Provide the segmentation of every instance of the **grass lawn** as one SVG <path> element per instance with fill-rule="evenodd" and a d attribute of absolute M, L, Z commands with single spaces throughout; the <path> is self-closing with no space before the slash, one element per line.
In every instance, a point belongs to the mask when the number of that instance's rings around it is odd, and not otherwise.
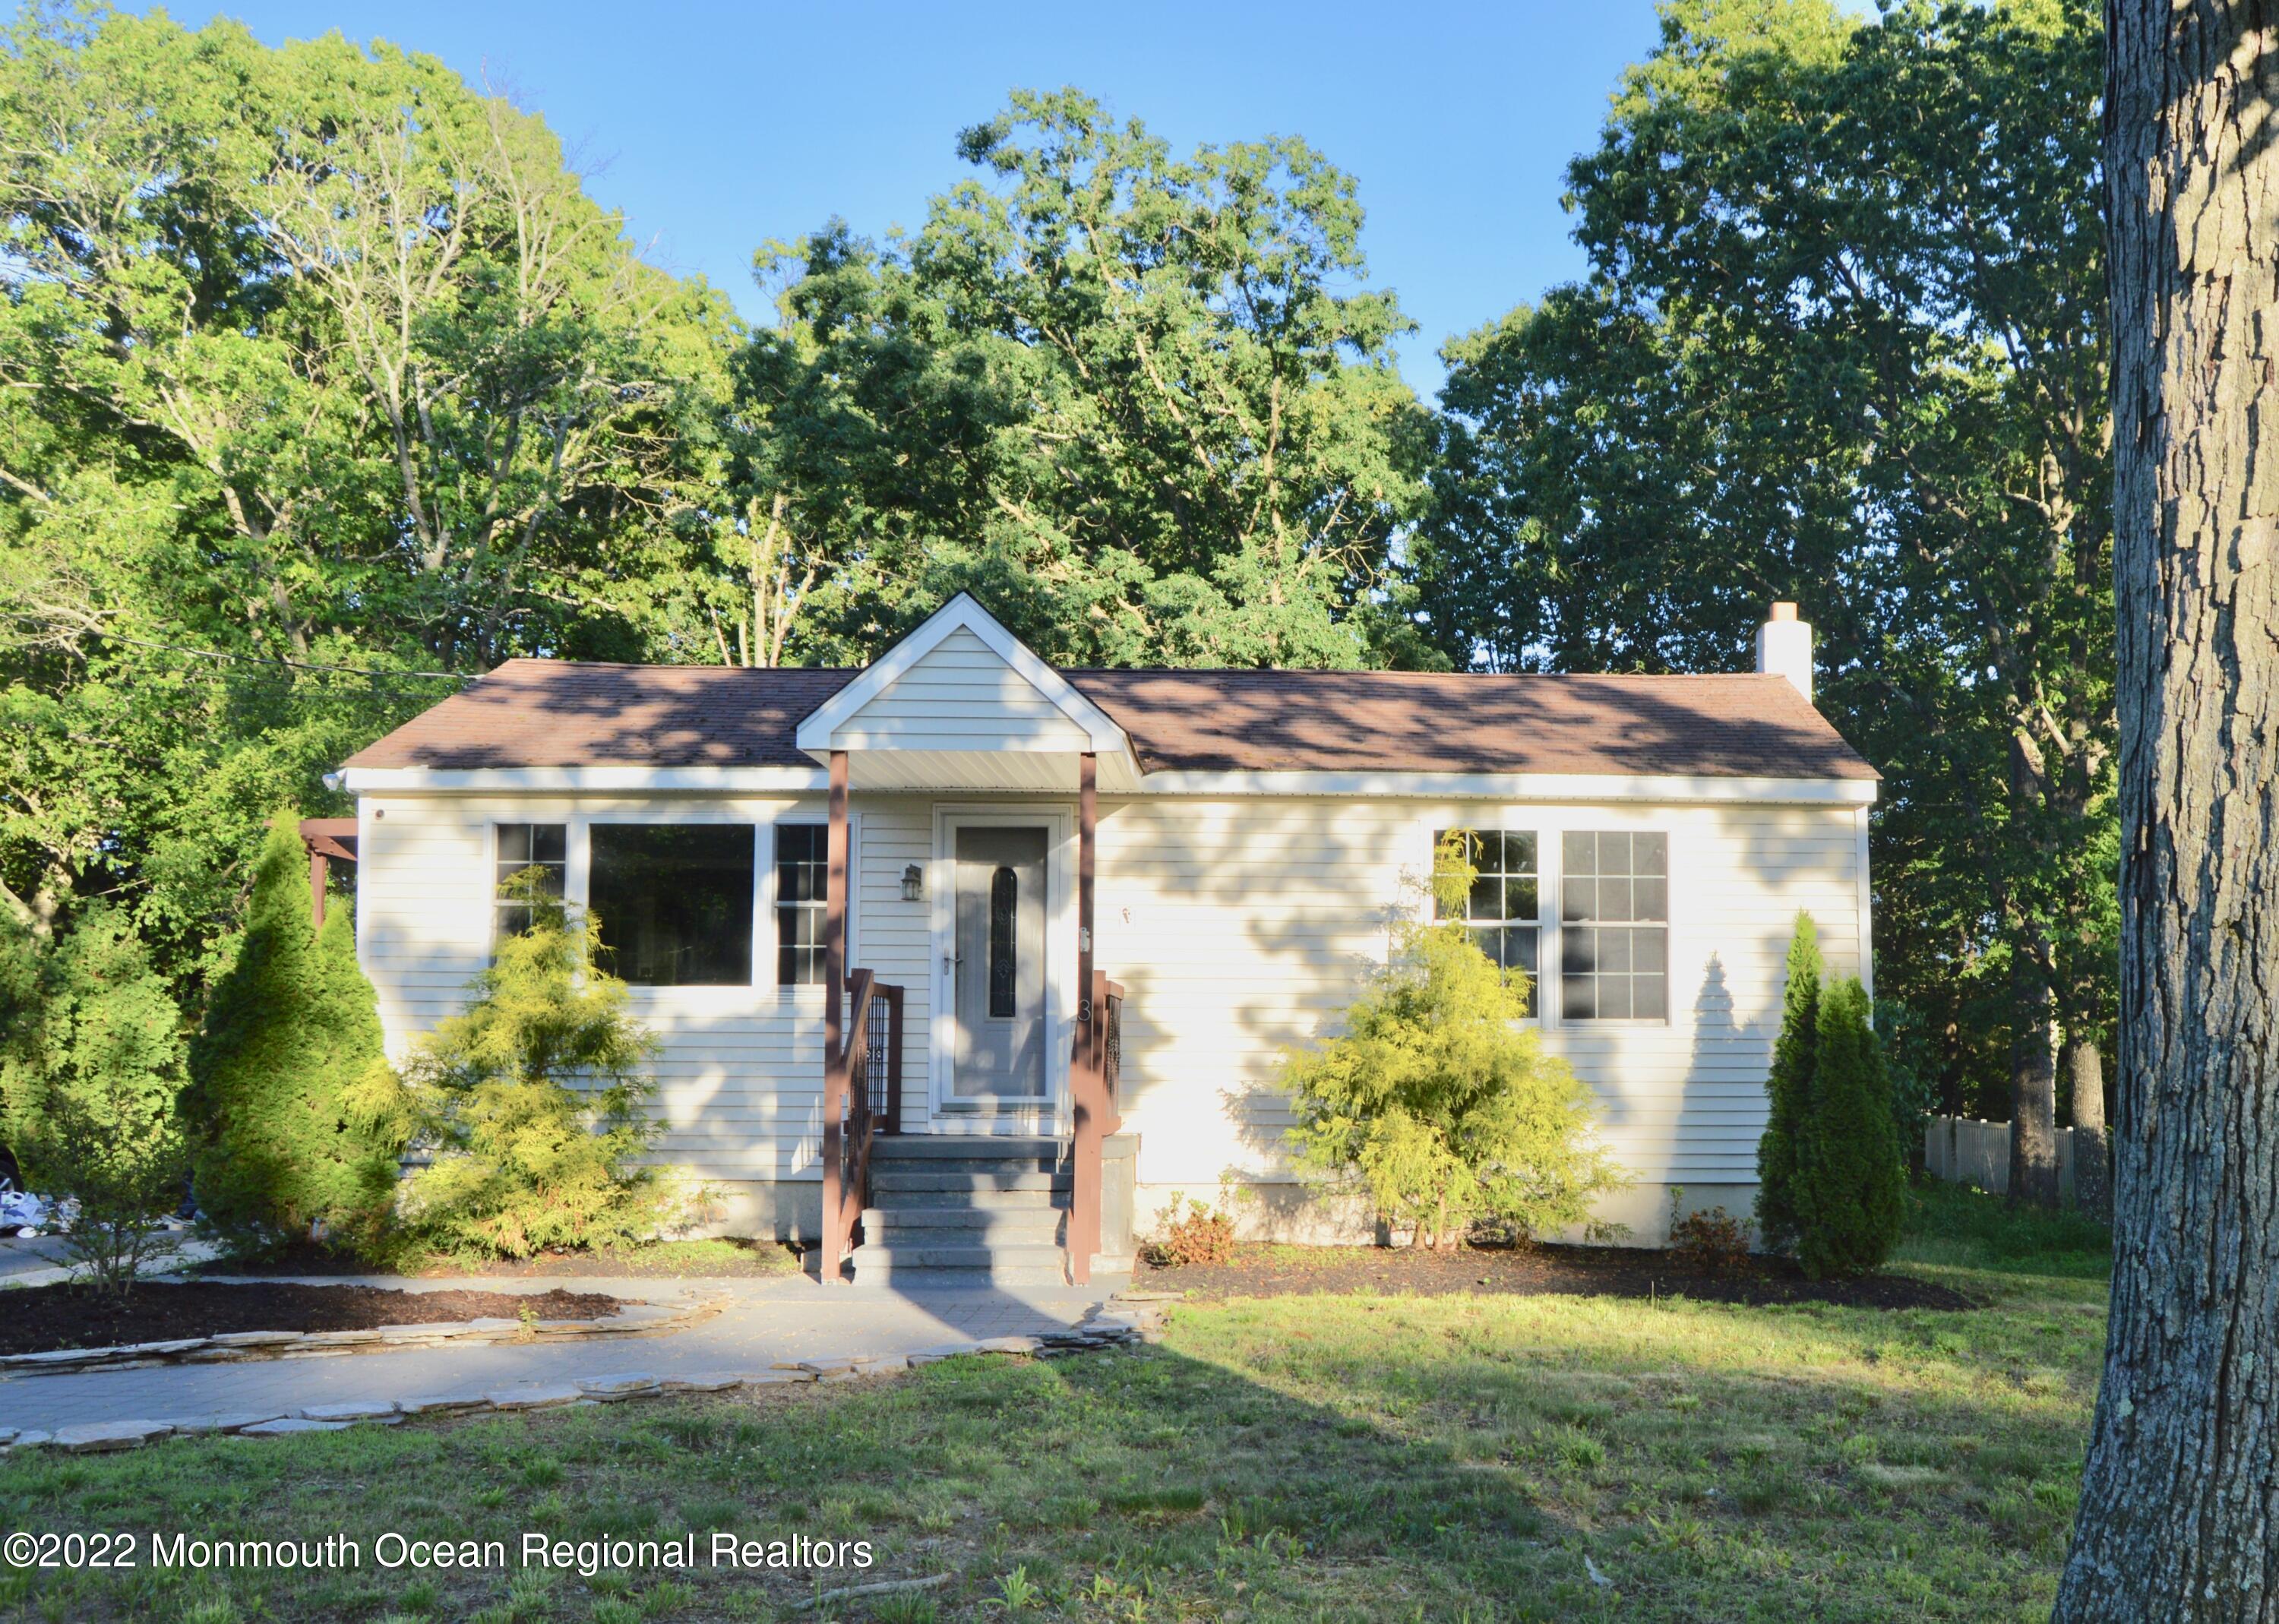
<path fill-rule="evenodd" d="M 179 1441 L 112 1458 L 18 1457 L 0 1464 L 0 1530 L 135 1531 L 147 1565 L 151 1535 L 360 1540 L 365 1565 L 334 1574 L 17 1572 L 0 1578 L 0 1608 L 40 1619 L 631 1620 L 798 1618 L 1415 1619 L 2007 1619 L 2045 1616 L 2069 1523 L 2104 1329 L 2099 1235 L 2085 1226 L 2019 1223 L 1986 1199 L 1941 1189 L 1916 1199 L 1907 1266 L 1990 1299 L 1968 1313 L 1636 1303 L 1594 1298 L 1339 1297 L 1232 1301 L 1178 1310 L 1163 1347 L 1037 1363 L 955 1360 L 900 1378 L 290 1439 Z M 948 1573 L 941 1589 L 789 1612 L 817 1588 L 804 1576 L 712 1567 L 713 1531 L 754 1539 L 872 1540 L 878 1566 L 839 1583 Z M 694 1531 L 694 1569 L 578 1572 L 517 1566 L 526 1531 L 572 1540 L 664 1538 Z M 388 1529 L 412 1537 L 504 1541 L 509 1565 L 475 1573 L 377 1570 L 373 1541 Z"/>

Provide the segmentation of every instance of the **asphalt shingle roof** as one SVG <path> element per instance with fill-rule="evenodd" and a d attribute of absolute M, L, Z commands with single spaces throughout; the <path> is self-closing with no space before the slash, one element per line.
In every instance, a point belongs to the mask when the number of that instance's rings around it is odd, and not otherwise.
<path fill-rule="evenodd" d="M 1783 677 L 1761 675 L 1607 676 L 1255 670 L 1068 670 L 1067 678 L 1126 729 L 1147 770 L 1364 770 L 1874 779 L 1877 775 Z M 515 659 L 350 757 L 349 767 L 522 768 L 634 764 L 659 766 L 814 765 L 794 742 L 799 721 L 858 674 L 853 670 L 626 665 Z"/>

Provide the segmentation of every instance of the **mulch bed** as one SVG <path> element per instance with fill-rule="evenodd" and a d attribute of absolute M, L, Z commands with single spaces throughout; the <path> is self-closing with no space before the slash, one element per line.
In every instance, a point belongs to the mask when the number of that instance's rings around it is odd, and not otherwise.
<path fill-rule="evenodd" d="M 1559 1245 L 1510 1249 L 1484 1248 L 1443 1252 L 1405 1248 L 1242 1246 L 1226 1264 L 1138 1269 L 1134 1283 L 1209 1298 L 1365 1292 L 1433 1296 L 1473 1293 L 1523 1295 L 1599 1295 L 1640 1298 L 1671 1296 L 1751 1306 L 1807 1303 L 1888 1309 L 1964 1310 L 1983 1306 L 1953 1288 L 1899 1275 L 1875 1275 L 1851 1281 L 1809 1281 L 1791 1259 L 1755 1259 L 1744 1275 L 1727 1276 L 1688 1273 L 1665 1252 L 1634 1248 Z"/>
<path fill-rule="evenodd" d="M 367 1329 L 387 1325 L 458 1321 L 487 1317 L 516 1319 L 526 1309 L 544 1319 L 596 1319 L 614 1312 L 620 1304 L 607 1295 L 554 1290 L 537 1295 L 459 1290 L 412 1292 L 365 1286 L 260 1283 L 232 1283 L 192 1282 L 179 1283 L 146 1283 L 136 1285 L 124 1305 L 115 1305 L 81 1286 L 64 1284 L 9 1290 L 0 1297 L 0 1354 L 116 1345 L 254 1330 L 315 1331 Z"/>
<path fill-rule="evenodd" d="M 385 1272 L 365 1261 L 315 1247 L 298 1247 L 243 1259 L 217 1258 L 197 1267 L 202 1275 L 297 1275 L 316 1278 L 388 1272 L 412 1277 L 574 1278 L 759 1278 L 797 1273 L 797 1259 L 779 1242 L 742 1240 L 733 1243 L 740 1256 L 708 1263 L 695 1270 L 644 1251 L 604 1249 L 539 1252 L 526 1259 L 487 1260 L 440 1256 L 426 1263 L 393 1261 Z"/>

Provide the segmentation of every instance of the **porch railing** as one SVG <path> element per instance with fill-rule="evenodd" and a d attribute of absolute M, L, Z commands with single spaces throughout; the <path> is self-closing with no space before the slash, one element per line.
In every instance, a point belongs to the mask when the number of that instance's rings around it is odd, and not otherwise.
<path fill-rule="evenodd" d="M 819 1253 L 820 1279 L 826 1284 L 838 1277 L 840 1262 L 854 1247 L 854 1231 L 868 1202 L 871 1142 L 876 1133 L 901 1131 L 903 988 L 878 981 L 872 970 L 857 969 L 847 980 L 844 995 L 848 1001 L 844 1045 L 835 1064 L 825 1056 L 823 1212 Z"/>
<path fill-rule="evenodd" d="M 1088 1283 L 1092 1262 L 1101 1245 L 1102 1214 L 1102 1140 L 1121 1130 L 1120 1097 L 1121 1019 L 1125 989 L 1096 969 L 1079 1023 L 1071 1068 L 1074 1126 L 1071 1205 L 1067 1228 L 1070 1278 L 1076 1284 Z"/>

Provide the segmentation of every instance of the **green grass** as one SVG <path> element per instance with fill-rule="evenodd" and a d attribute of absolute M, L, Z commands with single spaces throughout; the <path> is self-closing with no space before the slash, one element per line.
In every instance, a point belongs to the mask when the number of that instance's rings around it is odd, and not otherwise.
<path fill-rule="evenodd" d="M 2016 1275 L 2049 1276 L 2102 1282 L 2110 1274 L 2111 1238 L 2109 1228 L 2072 1210 L 2051 1214 L 2012 1207 L 2005 1199 L 1963 1186 L 1936 1182 L 1917 1182 L 1907 1190 L 1907 1229 L 1895 1260 L 1906 1264 L 1958 1268 Z"/>
<path fill-rule="evenodd" d="M 1962 1314 L 1542 1298 L 1309 1298 L 1182 1306 L 1163 1347 L 1050 1362 L 951 1361 L 903 1378 L 280 1440 L 176 1441 L 129 1455 L 0 1462 L 0 1527 L 215 1536 L 347 1536 L 365 1542 L 367 1567 L 350 1574 L 50 1573 L 0 1576 L 0 1608 L 32 1619 L 593 1620 L 768 1619 L 814 1591 L 805 1576 L 716 1571 L 379 1573 L 368 1564 L 377 1533 L 480 1539 L 656 1537 L 871 1539 L 879 1559 L 864 1578 L 951 1573 L 947 1587 L 798 1615 L 915 1621 L 1015 1618 L 1188 1619 L 1987 1620 L 2045 1618 L 2070 1517 L 2104 1327 L 2100 1294 L 2084 1275 L 1961 1258 L 1967 1246 L 2003 1252 L 1999 1227 L 1930 1193 L 1910 1245 L 1941 1252 L 1928 1269 L 1992 1303 Z"/>

